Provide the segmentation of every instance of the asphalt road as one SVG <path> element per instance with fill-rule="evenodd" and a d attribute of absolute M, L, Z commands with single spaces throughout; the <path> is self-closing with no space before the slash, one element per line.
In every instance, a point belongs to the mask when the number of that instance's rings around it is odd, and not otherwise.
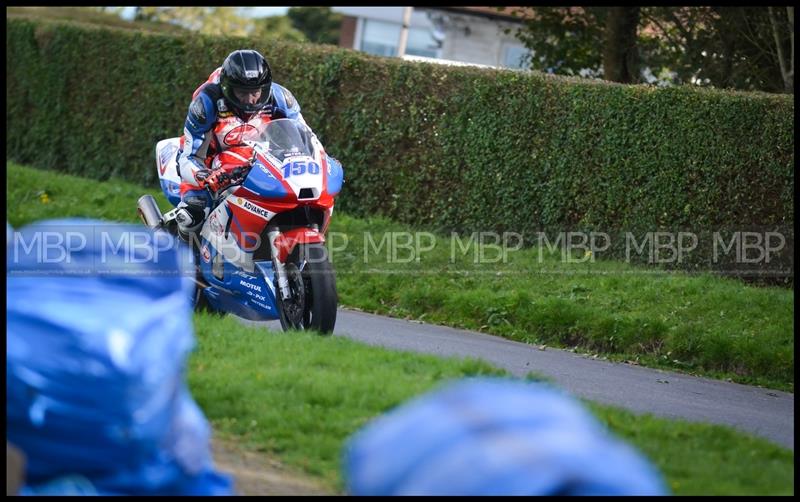
<path fill-rule="evenodd" d="M 388 348 L 447 356 L 480 358 L 517 376 L 524 376 L 530 371 L 549 377 L 559 386 L 577 396 L 601 403 L 619 406 L 635 412 L 645 412 L 660 416 L 727 425 L 771 440 L 787 448 L 794 449 L 794 396 L 790 393 L 680 374 L 621 363 L 613 363 L 549 347 L 542 351 L 537 347 L 481 333 L 391 318 L 339 308 L 334 335 Z M 276 330 L 281 329 L 278 321 L 257 323 L 241 320 L 245 323 L 263 325 Z"/>

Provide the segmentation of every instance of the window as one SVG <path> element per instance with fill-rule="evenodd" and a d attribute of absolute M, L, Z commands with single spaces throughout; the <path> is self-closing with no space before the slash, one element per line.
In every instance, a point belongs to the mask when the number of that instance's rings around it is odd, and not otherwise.
<path fill-rule="evenodd" d="M 365 52 L 380 56 L 396 56 L 402 24 L 369 19 L 365 19 L 360 44 L 360 49 Z M 437 57 L 437 45 L 429 30 L 421 28 L 411 28 L 409 30 L 406 50 L 406 54 L 429 57 Z"/>
<path fill-rule="evenodd" d="M 528 64 L 523 61 L 530 51 L 521 45 L 506 45 L 503 50 L 503 55 L 502 66 L 510 68 L 527 68 Z"/>
<path fill-rule="evenodd" d="M 399 39 L 401 25 L 382 21 L 364 19 L 363 33 L 361 41 L 361 50 L 370 54 L 381 56 L 395 56 L 397 52 L 397 46 Z"/>
<path fill-rule="evenodd" d="M 436 58 L 438 56 L 437 51 L 438 47 L 429 30 L 418 28 L 409 28 L 409 31 L 406 50 L 406 54 L 420 56 Z"/>

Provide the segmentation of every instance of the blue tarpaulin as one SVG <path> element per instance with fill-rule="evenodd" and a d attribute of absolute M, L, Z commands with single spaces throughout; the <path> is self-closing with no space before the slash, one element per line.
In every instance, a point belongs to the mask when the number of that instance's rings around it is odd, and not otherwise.
<path fill-rule="evenodd" d="M 86 483 L 99 494 L 231 495 L 231 479 L 214 471 L 210 450 L 210 427 L 190 394 L 185 381 L 186 361 L 195 344 L 191 315 L 192 273 L 191 252 L 171 236 L 139 226 L 80 219 L 47 220 L 18 229 L 7 246 L 7 440 L 26 453 L 26 493 L 91 492 Z"/>
<path fill-rule="evenodd" d="M 662 495 L 668 493 L 661 475 L 640 453 L 607 432 L 579 402 L 560 391 L 543 384 L 496 378 L 475 378 L 452 383 L 409 402 L 368 424 L 348 441 L 343 452 L 347 490 L 354 495 Z"/>

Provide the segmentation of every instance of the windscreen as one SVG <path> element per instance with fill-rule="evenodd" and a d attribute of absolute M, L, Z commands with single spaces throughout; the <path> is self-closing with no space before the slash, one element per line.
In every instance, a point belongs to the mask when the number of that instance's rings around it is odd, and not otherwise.
<path fill-rule="evenodd" d="M 314 150 L 311 138 L 312 134 L 308 127 L 299 122 L 289 119 L 278 119 L 269 122 L 263 131 L 256 140 L 264 150 L 266 150 L 282 162 L 291 157 L 304 156 L 314 157 Z"/>

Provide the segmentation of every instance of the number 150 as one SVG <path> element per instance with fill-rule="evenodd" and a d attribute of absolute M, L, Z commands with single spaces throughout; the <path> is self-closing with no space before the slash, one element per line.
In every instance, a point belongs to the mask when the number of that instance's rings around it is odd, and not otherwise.
<path fill-rule="evenodd" d="M 287 178 L 291 176 L 297 176 L 307 173 L 314 175 L 319 174 L 320 170 L 320 166 L 316 162 L 296 161 L 297 162 L 287 163 L 283 168 L 283 177 Z"/>

